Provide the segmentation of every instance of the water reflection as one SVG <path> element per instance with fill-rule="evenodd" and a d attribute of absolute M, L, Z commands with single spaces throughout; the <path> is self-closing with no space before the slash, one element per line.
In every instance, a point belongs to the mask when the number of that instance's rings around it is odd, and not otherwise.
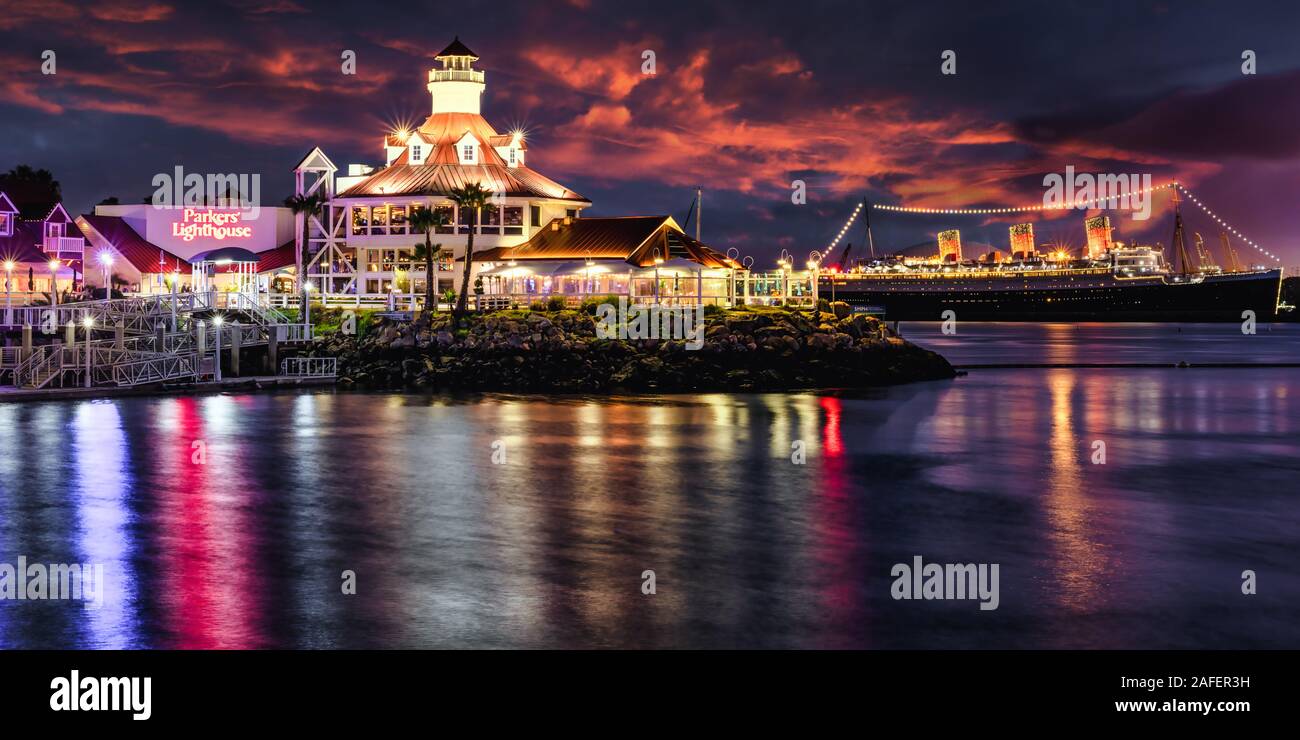
<path fill-rule="evenodd" d="M 0 405 L 0 563 L 29 558 L 102 560 L 113 574 L 114 598 L 98 613 L 65 603 L 0 602 L 0 646 L 179 647 L 818 647 L 1295 646 L 1300 584 L 1290 567 L 1298 509 L 1288 492 L 1298 470 L 1296 373 L 1279 369 L 1242 371 L 1110 370 L 982 371 L 952 382 L 921 384 L 866 393 L 541 400 L 507 395 L 464 399 L 318 393 Z M 918 555 L 932 562 L 1001 563 L 1001 609 L 982 613 L 973 602 L 899 602 L 889 598 L 890 567 Z M 1279 600 L 1245 605 L 1231 600 L 1243 561 L 1267 577 Z M 356 574 L 356 596 L 343 594 L 343 572 Z M 1106 464 L 1091 462 L 1096 440 L 1106 442 Z M 644 572 L 655 572 L 656 594 L 643 594 Z"/>

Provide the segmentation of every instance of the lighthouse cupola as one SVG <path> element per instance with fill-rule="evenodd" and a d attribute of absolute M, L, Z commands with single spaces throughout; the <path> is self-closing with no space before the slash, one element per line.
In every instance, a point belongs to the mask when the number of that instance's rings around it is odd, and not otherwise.
<path fill-rule="evenodd" d="M 434 58 L 442 64 L 442 68 L 429 70 L 427 88 L 432 97 L 432 113 L 461 113 L 480 114 L 481 97 L 485 87 L 484 72 L 473 69 L 473 64 L 479 57 L 456 38 Z"/>

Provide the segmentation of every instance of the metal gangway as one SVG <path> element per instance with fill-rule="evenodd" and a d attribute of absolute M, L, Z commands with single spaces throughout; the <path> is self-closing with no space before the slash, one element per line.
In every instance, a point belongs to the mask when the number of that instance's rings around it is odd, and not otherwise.
<path fill-rule="evenodd" d="M 69 342 L 58 344 L 0 348 L 0 379 L 23 389 L 37 389 L 55 385 L 132 387 L 160 382 L 194 380 L 214 372 L 218 349 L 310 341 L 313 335 L 310 324 L 294 323 L 256 295 L 212 291 L 66 303 L 58 306 L 31 306 L 0 310 L 6 326 L 40 326 L 47 335 L 67 326 Z M 115 338 L 75 340 L 78 327 L 85 331 L 114 331 Z"/>

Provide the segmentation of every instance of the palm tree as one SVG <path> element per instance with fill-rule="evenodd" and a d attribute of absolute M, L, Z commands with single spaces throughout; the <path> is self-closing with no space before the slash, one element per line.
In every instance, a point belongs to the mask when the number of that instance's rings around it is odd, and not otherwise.
<path fill-rule="evenodd" d="M 301 247 L 296 254 L 296 288 L 302 297 L 303 306 L 299 310 L 305 313 L 305 305 L 307 298 L 305 291 L 305 271 L 308 259 L 309 237 L 310 229 L 309 224 L 311 218 L 320 214 L 325 201 L 318 194 L 304 195 L 299 193 L 285 199 L 284 203 L 295 215 L 302 214 L 303 218 L 303 227 Z"/>
<path fill-rule="evenodd" d="M 438 228 L 448 224 L 445 215 L 430 208 L 421 208 L 412 212 L 409 221 L 410 228 L 416 233 L 424 233 L 424 243 L 415 245 L 415 259 L 424 261 L 426 269 L 425 310 L 426 316 L 431 316 L 437 307 L 435 288 L 437 283 L 434 263 L 442 256 L 442 244 L 431 244 L 431 235 Z"/>
<path fill-rule="evenodd" d="M 467 299 L 470 287 L 470 275 L 473 258 L 474 234 L 479 218 L 480 210 L 487 205 L 492 193 L 476 183 L 471 183 L 459 188 L 453 188 L 448 195 L 463 213 L 467 208 L 471 213 L 462 282 L 453 314 L 453 320 L 459 323 L 468 310 Z"/>

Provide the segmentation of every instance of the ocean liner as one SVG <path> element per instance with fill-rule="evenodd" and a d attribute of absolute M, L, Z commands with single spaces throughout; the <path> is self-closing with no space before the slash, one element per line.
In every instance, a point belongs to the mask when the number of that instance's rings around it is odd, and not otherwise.
<path fill-rule="evenodd" d="M 1283 270 L 1242 264 L 1225 234 L 1221 234 L 1225 267 L 1218 266 L 1198 233 L 1196 237 L 1197 265 L 1189 260 L 1181 214 L 1175 205 L 1174 243 L 1180 264 L 1176 271 L 1166 261 L 1161 248 L 1112 242 L 1109 219 L 1103 215 L 1086 220 L 1088 245 L 1079 259 L 1061 250 L 1040 251 L 1034 246 L 1031 223 L 1011 226 L 1011 254 L 1006 259 L 994 252 L 977 260 L 962 261 L 959 234 L 952 230 L 939 233 L 939 256 L 917 259 L 898 256 L 858 262 L 850 268 L 824 270 L 818 277 L 819 296 L 884 311 L 886 320 L 942 320 L 950 309 L 959 320 L 1013 321 L 1241 322 L 1245 311 L 1253 311 L 1256 321 L 1267 322 L 1277 318 Z"/>

